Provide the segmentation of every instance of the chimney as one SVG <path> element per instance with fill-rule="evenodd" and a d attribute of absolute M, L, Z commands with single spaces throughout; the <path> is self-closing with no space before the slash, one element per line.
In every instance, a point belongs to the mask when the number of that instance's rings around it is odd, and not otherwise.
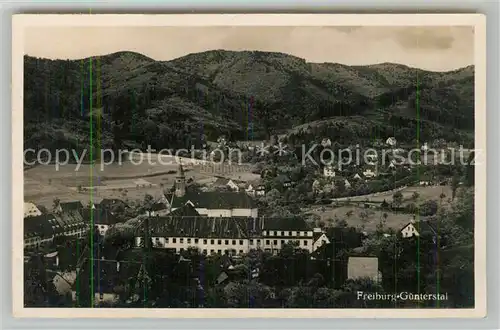
<path fill-rule="evenodd" d="M 58 266 L 59 266 L 59 259 L 58 254 L 55 259 L 55 265 Z"/>
<path fill-rule="evenodd" d="M 410 223 L 414 224 L 415 222 L 416 224 L 416 217 L 417 216 L 413 215 L 410 221 Z"/>
<path fill-rule="evenodd" d="M 120 270 L 120 263 L 118 260 L 116 263 L 116 271 L 119 272 Z"/>

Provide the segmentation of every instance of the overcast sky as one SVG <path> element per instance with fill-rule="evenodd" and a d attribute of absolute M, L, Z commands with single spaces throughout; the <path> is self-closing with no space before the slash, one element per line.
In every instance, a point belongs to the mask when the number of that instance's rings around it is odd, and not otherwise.
<path fill-rule="evenodd" d="M 78 59 L 126 50 L 138 52 L 157 60 L 170 60 L 187 54 L 216 49 L 235 50 L 255 50 L 283 52 L 303 58 L 310 62 L 332 62 L 350 65 L 361 65 L 392 62 L 434 71 L 448 71 L 474 64 L 474 42 L 473 27 L 368 27 L 363 27 L 80 27 L 41 27 L 26 29 L 25 53 L 32 56 L 56 59 Z"/>

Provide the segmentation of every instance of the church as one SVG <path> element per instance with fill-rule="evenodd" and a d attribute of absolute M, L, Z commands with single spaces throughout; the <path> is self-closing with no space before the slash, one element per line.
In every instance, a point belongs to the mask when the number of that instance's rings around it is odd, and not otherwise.
<path fill-rule="evenodd" d="M 183 206 L 190 205 L 202 216 L 215 217 L 245 217 L 258 218 L 258 208 L 253 198 L 244 192 L 223 192 L 211 191 L 207 192 L 191 191 L 187 188 L 185 174 L 181 163 L 175 182 L 173 195 L 166 197 L 163 201 L 171 212 Z"/>

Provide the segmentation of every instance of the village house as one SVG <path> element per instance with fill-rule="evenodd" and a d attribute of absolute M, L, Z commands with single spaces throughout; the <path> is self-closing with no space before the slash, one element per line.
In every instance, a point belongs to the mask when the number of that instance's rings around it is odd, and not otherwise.
<path fill-rule="evenodd" d="M 83 210 L 83 218 L 87 220 L 87 223 L 92 223 L 95 229 L 97 229 L 100 235 L 104 236 L 109 228 L 120 221 L 115 217 L 109 209 L 103 208 L 87 208 Z"/>
<path fill-rule="evenodd" d="M 375 164 L 378 162 L 378 154 L 374 153 L 371 153 L 365 154 L 365 162 L 368 164 L 374 165 Z"/>
<path fill-rule="evenodd" d="M 62 235 L 72 237 L 81 237 L 85 235 L 88 229 L 88 222 L 85 221 L 82 215 L 83 209 L 73 208 L 67 208 L 67 210 L 62 212 L 55 212 L 53 215 L 62 230 L 61 232 L 56 232 L 55 235 L 60 236 Z"/>
<path fill-rule="evenodd" d="M 332 144 L 331 140 L 328 138 L 323 138 L 321 142 L 321 146 L 325 148 L 330 147 Z"/>
<path fill-rule="evenodd" d="M 145 215 L 153 215 L 151 216 L 160 215 L 165 215 L 169 213 L 170 211 L 170 209 L 168 203 L 158 202 L 156 202 L 152 204 L 150 208 L 145 211 Z"/>
<path fill-rule="evenodd" d="M 23 231 L 24 229 L 24 249 L 36 249 L 44 247 L 51 244 L 57 232 L 58 233 L 62 233 L 62 229 L 52 214 L 40 214 L 42 215 L 25 217 L 24 220 Z"/>
<path fill-rule="evenodd" d="M 37 216 L 42 215 L 42 213 L 34 203 L 28 202 L 24 202 L 24 217 Z"/>
<path fill-rule="evenodd" d="M 101 208 L 110 210 L 113 214 L 116 209 L 123 209 L 128 208 L 128 206 L 123 200 L 119 199 L 112 199 L 104 198 L 99 204 L 95 204 L 94 203 L 93 208 Z"/>
<path fill-rule="evenodd" d="M 266 189 L 264 185 L 263 184 L 259 184 L 255 189 L 255 196 L 265 196 L 266 192 Z"/>
<path fill-rule="evenodd" d="M 313 246 L 312 250 L 315 251 L 325 244 L 330 244 L 330 240 L 327 236 L 325 232 L 320 228 L 314 228 L 313 231 Z"/>
<path fill-rule="evenodd" d="M 388 166 L 389 169 L 394 170 L 396 167 L 396 161 L 393 159 L 392 159 Z"/>
<path fill-rule="evenodd" d="M 291 241 L 297 241 L 300 248 L 312 251 L 314 242 L 313 231 L 302 218 L 268 218 L 262 217 L 258 218 L 246 217 L 212 217 L 200 216 L 192 205 L 187 205 L 180 209 L 176 210 L 170 215 L 163 217 L 151 217 L 149 221 L 150 235 L 154 247 L 173 249 L 180 254 L 189 247 L 196 247 L 205 254 L 225 254 L 236 255 L 246 253 L 252 249 L 261 249 L 269 252 L 276 253 L 287 243 Z M 140 235 L 135 238 L 136 246 L 141 246 L 144 238 L 144 222 L 139 231 Z"/>
<path fill-rule="evenodd" d="M 367 178 L 372 178 L 377 176 L 377 175 L 376 171 L 373 170 L 369 168 L 367 169 L 363 172 L 363 175 Z"/>
<path fill-rule="evenodd" d="M 387 138 L 385 143 L 389 146 L 392 147 L 396 146 L 397 142 L 398 141 L 394 138 L 396 137 L 389 137 L 388 140 Z"/>
<path fill-rule="evenodd" d="M 173 196 L 166 196 L 163 202 L 167 203 L 169 211 L 173 211 L 185 205 L 189 204 L 193 206 L 200 215 L 211 217 L 258 217 L 258 209 L 252 197 L 244 192 L 226 192 L 208 191 L 204 192 L 192 191 L 186 189 L 186 182 L 181 165 L 175 184 L 175 190 Z"/>
<path fill-rule="evenodd" d="M 240 189 L 239 185 L 232 180 L 231 179 L 223 178 L 217 178 L 213 185 L 216 188 L 227 188 L 233 191 L 238 192 Z"/>
<path fill-rule="evenodd" d="M 354 180 L 360 180 L 363 178 L 358 174 L 360 173 L 356 173 L 353 177 Z"/>
<path fill-rule="evenodd" d="M 315 179 L 312 184 L 312 189 L 313 193 L 317 193 L 322 191 L 322 184 L 320 180 L 319 179 Z"/>
<path fill-rule="evenodd" d="M 329 165 L 324 167 L 323 168 L 323 176 L 328 178 L 335 177 L 335 173 L 336 174 L 333 166 Z"/>
<path fill-rule="evenodd" d="M 31 216 L 24 218 L 24 246 L 30 248 L 32 247 L 37 248 L 48 245 L 52 242 L 54 238 L 62 236 L 77 237 L 81 237 L 86 234 L 88 227 L 82 216 L 81 211 L 76 203 L 63 203 L 56 208 L 57 212 L 35 216 Z"/>
<path fill-rule="evenodd" d="M 294 183 L 287 175 L 281 174 L 276 177 L 276 180 L 282 184 L 283 188 L 287 189 L 288 188 L 292 187 Z"/>
<path fill-rule="evenodd" d="M 414 216 L 411 221 L 403 227 L 400 231 L 402 238 L 408 238 L 416 236 L 421 236 L 430 235 L 434 237 L 438 235 L 435 221 L 429 220 L 428 219 L 417 221 Z"/>
<path fill-rule="evenodd" d="M 255 196 L 256 191 L 253 185 L 252 184 L 248 184 L 245 188 L 245 192 L 249 195 L 251 196 Z"/>

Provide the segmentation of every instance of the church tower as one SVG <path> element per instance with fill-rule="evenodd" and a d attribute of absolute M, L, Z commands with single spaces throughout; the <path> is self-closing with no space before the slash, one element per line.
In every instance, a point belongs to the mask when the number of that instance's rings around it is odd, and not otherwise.
<path fill-rule="evenodd" d="M 186 181 L 182 164 L 179 165 L 178 173 L 175 180 L 175 196 L 178 197 L 182 197 L 185 195 L 186 191 Z"/>

